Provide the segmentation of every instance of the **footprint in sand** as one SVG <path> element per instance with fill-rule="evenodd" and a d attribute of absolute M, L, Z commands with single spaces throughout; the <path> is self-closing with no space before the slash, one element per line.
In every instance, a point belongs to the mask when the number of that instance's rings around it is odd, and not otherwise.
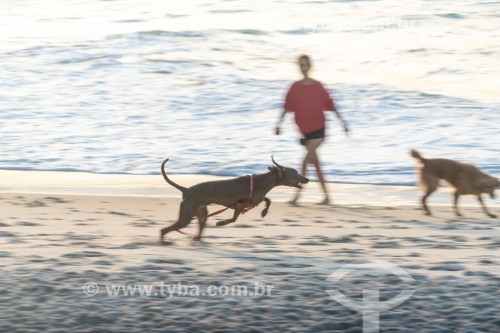
<path fill-rule="evenodd" d="M 168 264 L 181 265 L 185 265 L 186 263 L 186 261 L 178 259 L 149 259 L 145 262 L 156 264 Z"/>
<path fill-rule="evenodd" d="M 23 221 L 19 222 L 17 222 L 16 225 L 21 226 L 30 226 L 28 227 L 35 226 L 40 226 L 41 224 L 33 222 Z"/>
<path fill-rule="evenodd" d="M 4 231 L 0 231 L 0 237 L 4 237 L 9 238 L 17 237 L 16 234 Z"/>
<path fill-rule="evenodd" d="M 67 253 L 63 255 L 62 256 L 62 257 L 69 258 L 79 258 L 96 257 L 100 257 L 107 256 L 105 253 L 93 251 L 84 251 L 80 252 Z"/>
<path fill-rule="evenodd" d="M 112 211 L 108 211 L 107 214 L 109 214 L 121 216 L 131 216 L 130 214 L 122 212 Z"/>
<path fill-rule="evenodd" d="M 372 244 L 372 248 L 399 248 L 402 246 L 397 242 L 392 241 L 388 241 L 386 242 L 379 242 L 373 245 Z"/>
<path fill-rule="evenodd" d="M 129 225 L 137 227 L 148 227 L 158 225 L 159 223 L 153 220 L 147 219 L 139 219 L 134 222 L 129 223 L 128 225 Z"/>
<path fill-rule="evenodd" d="M 36 200 L 34 201 L 29 202 L 24 206 L 31 208 L 41 207 L 45 207 L 46 205 L 45 203 L 41 201 Z"/>
<path fill-rule="evenodd" d="M 121 249 L 137 249 L 142 247 L 140 244 L 136 243 L 129 243 L 127 244 L 126 244 L 117 248 Z"/>
<path fill-rule="evenodd" d="M 61 198 L 55 197 L 45 197 L 44 200 L 48 200 L 53 202 L 54 203 L 68 203 L 71 201 L 67 201 Z"/>
<path fill-rule="evenodd" d="M 458 271 L 465 270 L 465 267 L 456 262 L 443 262 L 429 268 L 429 270 L 442 271 Z"/>

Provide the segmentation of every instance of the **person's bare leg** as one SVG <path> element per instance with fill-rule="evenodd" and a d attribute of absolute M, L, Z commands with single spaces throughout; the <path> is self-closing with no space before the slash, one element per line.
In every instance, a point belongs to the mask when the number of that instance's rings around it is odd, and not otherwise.
<path fill-rule="evenodd" d="M 309 162 L 310 157 L 309 156 L 309 152 L 307 152 L 303 160 L 302 165 L 302 176 L 306 177 L 307 171 L 307 164 L 311 162 Z M 289 204 L 293 206 L 297 206 L 297 202 L 300 196 L 302 189 L 297 189 L 296 194 L 293 200 L 289 201 Z"/>
<path fill-rule="evenodd" d="M 325 199 L 319 204 L 329 204 L 330 201 L 327 188 L 325 179 L 320 164 L 318 155 L 317 150 L 324 140 L 323 138 L 317 139 L 309 140 L 307 144 L 308 152 L 310 155 L 310 162 L 314 165 L 317 176 L 325 195 Z"/>
<path fill-rule="evenodd" d="M 306 146 L 307 152 L 302 165 L 302 175 L 306 177 L 307 169 L 307 164 L 312 164 L 315 166 L 317 175 L 326 196 L 324 200 L 321 204 L 328 204 L 329 202 L 328 191 L 327 193 L 326 185 L 322 171 L 319 166 L 319 161 L 317 156 L 316 149 L 320 146 L 324 139 L 321 138 L 317 139 L 311 139 L 306 141 Z M 296 206 L 302 189 L 298 189 L 295 198 L 289 202 L 292 205 Z"/>
<path fill-rule="evenodd" d="M 329 196 L 327 188 L 325 179 L 322 171 L 317 153 L 314 150 L 314 157 L 313 162 L 316 172 L 319 181 L 322 187 L 325 194 L 325 199 L 319 204 L 329 204 L 330 202 Z"/>

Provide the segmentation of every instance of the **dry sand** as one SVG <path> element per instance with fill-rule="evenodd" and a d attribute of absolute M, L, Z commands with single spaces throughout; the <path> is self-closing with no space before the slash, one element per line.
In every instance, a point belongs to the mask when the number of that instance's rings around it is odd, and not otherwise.
<path fill-rule="evenodd" d="M 153 331 L 176 332 L 363 332 L 362 314 L 340 304 L 325 291 L 335 289 L 356 300 L 361 300 L 363 290 L 380 290 L 381 300 L 392 299 L 403 289 L 415 290 L 414 294 L 400 306 L 380 313 L 380 332 L 500 332 L 499 219 L 485 218 L 474 200 L 463 200 L 463 218 L 454 218 L 449 208 L 449 191 L 443 189 L 430 200 L 435 216 L 427 218 L 414 204 L 419 194 L 417 188 L 330 184 L 335 205 L 318 207 L 317 184 L 309 184 L 301 207 L 291 207 L 284 203 L 293 193 L 288 189 L 275 189 L 268 195 L 273 201 L 268 216 L 260 218 L 262 205 L 240 217 L 236 223 L 221 227 L 214 227 L 216 221 L 231 216 L 230 211 L 209 220 L 203 243 L 193 246 L 188 236 L 176 233 L 167 234 L 167 244 L 159 243 L 159 229 L 173 222 L 177 216 L 180 195 L 158 176 L 99 175 L 72 173 L 5 171 L 0 173 L 0 258 L 2 265 L 0 299 L 0 331 L 9 332 L 138 332 Z M 368 260 L 383 260 L 404 269 L 415 281 L 408 283 L 393 275 L 385 275 L 378 271 L 353 271 L 337 284 L 327 278 L 348 263 L 360 263 Z M 214 177 L 172 175 L 173 179 L 187 185 Z M 492 211 L 500 214 L 499 204 L 487 199 Z M 197 227 L 195 221 L 185 231 L 194 235 Z M 112 291 L 121 285 L 129 289 L 129 296 L 123 289 Z"/>

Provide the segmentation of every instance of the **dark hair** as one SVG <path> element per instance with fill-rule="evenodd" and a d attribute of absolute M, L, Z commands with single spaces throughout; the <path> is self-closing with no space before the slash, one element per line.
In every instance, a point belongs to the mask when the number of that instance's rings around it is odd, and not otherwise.
<path fill-rule="evenodd" d="M 308 60 L 306 61 L 310 64 L 308 65 L 311 65 L 311 61 L 309 56 L 305 54 L 303 54 L 298 57 L 298 62 L 299 62 L 303 59 Z"/>

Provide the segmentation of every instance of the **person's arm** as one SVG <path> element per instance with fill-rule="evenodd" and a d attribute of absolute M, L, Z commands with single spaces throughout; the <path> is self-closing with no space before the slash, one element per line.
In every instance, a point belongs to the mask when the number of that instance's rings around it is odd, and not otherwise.
<path fill-rule="evenodd" d="M 335 103 L 333 99 L 327 90 L 321 85 L 323 92 L 325 100 L 325 104 L 326 110 L 334 112 L 338 119 L 342 122 L 345 135 L 348 136 L 350 131 L 347 123 L 340 113 L 337 109 Z"/>
<path fill-rule="evenodd" d="M 292 98 L 293 94 L 293 86 L 294 88 L 293 84 L 288 91 L 287 96 L 286 94 L 285 101 L 283 107 L 283 111 L 280 116 L 277 123 L 275 130 L 275 135 L 280 135 L 281 133 L 280 127 L 287 112 L 291 112 L 294 109 L 293 106 Z"/>
<path fill-rule="evenodd" d="M 340 121 L 341 121 L 343 125 L 344 133 L 347 135 L 345 136 L 349 136 L 350 131 L 348 125 L 346 121 L 342 116 L 338 110 L 336 108 L 334 104 L 333 110 L 332 110 Z"/>
<path fill-rule="evenodd" d="M 280 135 L 281 131 L 280 130 L 281 125 L 283 121 L 284 117 L 288 111 L 284 108 L 282 113 L 281 114 L 279 118 L 276 126 L 275 133 L 276 135 Z"/>

